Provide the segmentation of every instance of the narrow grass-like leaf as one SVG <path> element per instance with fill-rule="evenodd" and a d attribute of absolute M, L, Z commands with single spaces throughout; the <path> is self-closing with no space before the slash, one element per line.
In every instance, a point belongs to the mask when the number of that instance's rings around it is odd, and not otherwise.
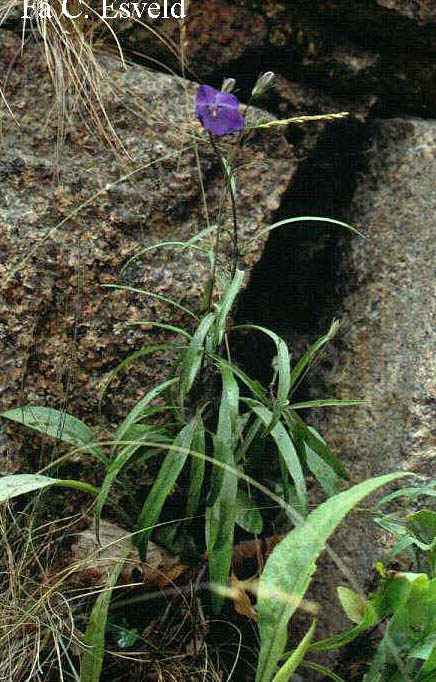
<path fill-rule="evenodd" d="M 221 343 L 226 331 L 227 319 L 234 301 L 240 290 L 246 273 L 243 270 L 237 269 L 233 278 L 224 293 L 219 305 L 219 308 L 216 320 L 215 333 L 215 341 L 217 348 Z"/>
<path fill-rule="evenodd" d="M 214 313 L 207 313 L 201 320 L 185 351 L 181 364 L 180 387 L 180 393 L 182 401 L 190 390 L 200 369 L 203 357 L 205 351 L 204 347 L 205 339 L 216 317 Z"/>
<path fill-rule="evenodd" d="M 201 497 L 201 493 L 204 479 L 205 467 L 205 459 L 196 456 L 191 458 L 190 467 L 190 481 L 188 495 L 186 516 L 190 518 L 194 517 L 197 512 Z M 205 434 L 203 421 L 199 415 L 198 420 L 198 424 L 192 439 L 191 447 L 194 452 L 201 454 L 205 454 Z"/>
<path fill-rule="evenodd" d="M 274 677 L 273 682 L 289 682 L 294 673 L 302 662 L 308 650 L 318 622 L 314 619 L 307 633 L 299 643 L 297 647 L 290 655 Z"/>
<path fill-rule="evenodd" d="M 278 384 L 277 391 L 277 401 L 280 405 L 285 406 L 287 401 L 291 383 L 290 360 L 288 348 L 284 340 L 279 336 L 270 330 L 266 328 L 256 325 L 239 325 L 233 328 L 236 329 L 250 329 L 260 331 L 272 339 L 276 345 L 277 353 Z"/>
<path fill-rule="evenodd" d="M 98 494 L 98 490 L 89 484 L 79 481 L 52 478 L 37 474 L 14 474 L 0 477 L 0 504 L 12 498 L 51 486 L 67 487 L 92 494 Z"/>
<path fill-rule="evenodd" d="M 173 343 L 164 343 L 160 344 L 148 345 L 130 354 L 125 358 L 112 370 L 109 373 L 105 380 L 99 401 L 99 411 L 101 411 L 102 404 L 106 393 L 111 383 L 118 374 L 121 371 L 125 369 L 131 364 L 141 357 L 157 352 L 162 351 L 179 350 L 180 346 Z"/>
<path fill-rule="evenodd" d="M 249 449 L 259 432 L 261 427 L 261 423 L 260 419 L 256 418 L 251 425 L 243 439 L 241 444 L 237 451 L 235 456 L 235 460 L 237 463 L 244 459 Z"/>
<path fill-rule="evenodd" d="M 308 222 L 327 223 L 346 228 L 352 232 L 362 237 L 365 237 L 365 235 L 353 227 L 344 222 L 329 218 L 313 216 L 302 216 L 282 220 L 267 227 L 260 230 L 252 237 L 245 242 L 245 245 L 247 245 L 275 229 L 286 225 L 301 222 Z"/>
<path fill-rule="evenodd" d="M 198 316 L 190 310 L 178 302 L 171 299 L 167 297 L 155 293 L 148 290 L 144 290 L 139 288 L 132 287 L 127 285 L 105 284 L 104 283 L 103 287 L 108 288 L 128 291 L 132 293 L 136 293 L 153 298 L 169 305 L 181 311 L 197 320 L 198 320 Z"/>
<path fill-rule="evenodd" d="M 334 320 L 331 325 L 329 331 L 324 335 L 315 341 L 303 355 L 292 370 L 291 375 L 291 387 L 294 387 L 297 381 L 316 355 L 323 347 L 327 343 L 336 335 L 339 328 L 339 321 Z"/>
<path fill-rule="evenodd" d="M 255 398 L 256 398 L 263 404 L 268 403 L 268 396 L 263 386 L 257 380 L 253 380 L 242 370 L 238 366 L 215 355 L 210 355 L 216 362 L 218 366 L 223 365 L 229 368 L 237 378 L 239 378 L 247 387 Z"/>
<path fill-rule="evenodd" d="M 166 499 L 170 494 L 182 470 L 189 453 L 195 431 L 197 427 L 198 418 L 196 415 L 180 432 L 174 441 L 173 445 L 176 449 L 167 454 L 156 478 L 152 488 L 147 497 L 143 506 L 137 522 L 137 530 L 143 531 L 136 536 L 136 543 L 142 560 L 145 560 L 147 544 L 153 528 L 159 517 Z"/>
<path fill-rule="evenodd" d="M 289 405 L 289 409 L 295 410 L 304 409 L 316 408 L 323 407 L 343 407 L 360 406 L 368 403 L 367 401 L 361 400 L 350 400 L 328 399 L 320 399 L 318 400 L 313 400 L 304 402 L 296 403 Z"/>
<path fill-rule="evenodd" d="M 181 335 L 190 340 L 192 337 L 192 335 L 184 329 L 178 326 L 173 325 L 165 323 L 153 321 L 154 320 L 140 320 L 133 322 L 128 322 L 124 323 L 119 327 L 139 326 L 154 327 L 162 329 L 176 333 Z"/>
<path fill-rule="evenodd" d="M 324 676 L 330 679 L 334 682 L 346 682 L 343 678 L 321 665 L 316 663 L 307 661 L 302 663 L 302 667 L 312 670 L 319 673 Z"/>
<path fill-rule="evenodd" d="M 173 378 L 163 382 L 148 392 L 130 411 L 117 430 L 114 437 L 114 451 L 116 451 L 118 442 L 122 442 L 126 439 L 126 435 L 131 427 L 142 420 L 147 412 L 149 404 L 173 385 L 178 382 L 179 378 Z"/>
<path fill-rule="evenodd" d="M 267 562 L 260 581 L 258 599 L 258 606 L 261 647 L 256 678 L 256 682 L 270 682 L 275 674 L 277 664 L 283 653 L 287 641 L 289 621 L 304 596 L 316 567 L 316 561 L 324 550 L 328 539 L 349 511 L 377 489 L 407 474 L 401 472 L 370 479 L 336 495 L 317 507 L 301 524 L 291 531 L 281 543 L 275 547 Z"/>
<path fill-rule="evenodd" d="M 124 441 L 131 441 L 127 444 L 123 445 L 109 465 L 99 493 L 95 509 L 95 526 L 97 539 L 99 540 L 99 530 L 101 514 L 109 493 L 116 478 L 122 470 L 125 468 L 132 458 L 141 447 L 143 442 L 147 442 L 148 448 L 147 454 L 142 456 L 142 462 L 156 454 L 159 443 L 168 442 L 168 437 L 163 431 L 157 427 L 152 425 L 134 424 L 129 428 L 127 432 L 123 437 Z M 156 444 L 156 448 L 150 447 L 150 443 Z"/>
<path fill-rule="evenodd" d="M 126 269 L 134 262 L 142 256 L 154 250 L 165 248 L 179 248 L 183 250 L 191 248 L 208 254 L 209 250 L 195 245 L 192 237 L 192 239 L 185 242 L 181 241 L 165 241 L 150 245 L 151 246 L 146 247 L 130 258 L 124 266 L 120 269 L 119 279 L 121 279 Z M 195 236 L 197 240 L 201 239 L 207 233 L 209 233 L 216 229 L 216 225 L 209 228 L 207 228 Z"/>
<path fill-rule="evenodd" d="M 108 460 L 98 447 L 94 444 L 96 440 L 95 436 L 92 430 L 80 420 L 64 412 L 51 408 L 27 405 L 4 412 L 1 416 L 5 418 L 19 423 L 27 427 L 46 435 L 72 445 L 81 447 L 86 446 L 86 451 L 90 453 L 106 465 Z"/>
<path fill-rule="evenodd" d="M 296 430 L 308 446 L 320 457 L 343 479 L 349 480 L 349 476 L 345 468 L 336 456 L 332 453 L 323 440 L 317 437 L 299 416 L 296 412 L 289 410 L 285 412 L 285 418 L 292 433 Z"/>
<path fill-rule="evenodd" d="M 305 481 L 301 463 L 299 459 L 294 445 L 289 435 L 281 422 L 278 422 L 273 428 L 270 434 L 274 440 L 284 462 L 295 485 L 296 494 L 304 516 L 307 511 L 307 494 Z M 271 411 L 264 407 L 252 406 L 251 408 L 257 417 L 259 417 L 265 425 L 269 425 L 272 420 L 272 415 Z"/>
<path fill-rule="evenodd" d="M 94 605 L 90 615 L 83 642 L 84 648 L 82 656 L 80 672 L 80 682 L 99 682 L 103 666 L 106 622 L 107 622 L 108 611 L 113 589 L 116 584 L 120 574 L 125 557 L 118 560 L 109 577 L 107 585 L 99 595 Z"/>

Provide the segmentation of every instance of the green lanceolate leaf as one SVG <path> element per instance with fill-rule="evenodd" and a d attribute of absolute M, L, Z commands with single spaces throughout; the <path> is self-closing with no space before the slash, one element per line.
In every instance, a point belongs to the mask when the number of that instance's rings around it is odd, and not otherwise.
<path fill-rule="evenodd" d="M 349 480 L 349 476 L 344 466 L 330 450 L 322 439 L 318 437 L 305 423 L 297 413 L 289 410 L 285 414 L 286 421 L 292 434 L 296 430 L 297 433 L 314 452 L 323 459 L 342 479 Z"/>
<path fill-rule="evenodd" d="M 190 479 L 187 506 L 186 515 L 189 518 L 194 517 L 197 512 L 200 502 L 205 470 L 205 459 L 200 456 L 192 456 L 190 464 Z M 197 427 L 193 436 L 191 447 L 192 451 L 200 455 L 205 453 L 205 436 L 204 425 L 200 416 Z"/>
<path fill-rule="evenodd" d="M 262 515 L 259 508 L 255 504 L 253 500 L 249 498 L 247 494 L 243 489 L 239 488 L 236 500 L 236 523 L 247 532 L 258 535 L 262 533 L 263 525 Z"/>
<path fill-rule="evenodd" d="M 198 419 L 196 415 L 180 432 L 173 443 L 174 449 L 167 454 L 157 476 L 153 486 L 146 499 L 138 519 L 137 526 L 137 531 L 143 531 L 136 535 L 136 543 L 142 560 L 145 560 L 147 546 L 148 540 L 155 525 L 159 517 L 167 497 L 170 495 L 188 456 L 194 434 L 197 427 Z"/>
<path fill-rule="evenodd" d="M 318 622 L 314 620 L 310 628 L 297 647 L 290 655 L 285 662 L 280 668 L 274 677 L 273 682 L 289 682 L 292 676 L 302 662 L 308 650 Z"/>
<path fill-rule="evenodd" d="M 323 407 L 343 407 L 360 406 L 366 404 L 366 401 L 360 400 L 349 400 L 327 399 L 321 399 L 317 400 L 313 400 L 304 402 L 296 403 L 289 405 L 289 409 L 295 410 L 316 408 Z"/>
<path fill-rule="evenodd" d="M 340 490 L 340 478 L 329 464 L 327 464 L 306 442 L 305 447 L 306 463 L 309 469 L 321 486 L 329 496 L 336 495 Z M 324 440 L 316 430 L 312 427 L 308 427 L 315 437 L 316 437 L 325 444 Z"/>
<path fill-rule="evenodd" d="M 116 584 L 120 574 L 125 557 L 118 560 L 113 569 L 109 577 L 107 585 L 99 595 L 94 605 L 90 615 L 83 642 L 84 647 L 82 656 L 80 672 L 80 682 L 99 682 L 103 665 L 105 638 L 105 632 L 109 606 L 113 589 Z"/>
<path fill-rule="evenodd" d="M 245 271 L 237 269 L 231 282 L 224 293 L 219 305 L 219 310 L 217 315 L 215 328 L 216 332 L 215 337 L 215 344 L 218 348 L 223 339 L 226 329 L 227 319 L 235 299 L 239 292 L 245 276 Z"/>
<path fill-rule="evenodd" d="M 307 512 L 307 494 L 305 481 L 302 466 L 297 454 L 295 447 L 287 431 L 280 421 L 273 428 L 270 435 L 274 440 L 281 456 L 292 479 L 294 481 L 297 498 L 304 516 Z M 257 417 L 260 418 L 265 425 L 269 425 L 272 420 L 272 413 L 267 408 L 253 405 L 251 408 Z"/>
<path fill-rule="evenodd" d="M 260 580 L 258 600 L 259 625 L 261 641 L 261 647 L 256 678 L 257 682 L 270 682 L 276 672 L 277 663 L 282 655 L 287 641 L 289 621 L 304 596 L 316 567 L 316 561 L 325 548 L 328 539 L 349 511 L 365 497 L 384 485 L 407 474 L 400 473 L 383 476 L 366 481 L 330 498 L 316 509 L 275 548 L 268 559 Z"/>
<path fill-rule="evenodd" d="M 38 490 L 53 486 L 66 487 L 89 493 L 94 495 L 98 494 L 98 490 L 90 485 L 80 481 L 57 479 L 37 474 L 16 474 L 0 477 L 0 504 L 12 498 Z"/>
<path fill-rule="evenodd" d="M 17 422 L 27 427 L 46 435 L 72 445 L 83 448 L 86 445 L 86 451 L 92 454 L 98 459 L 106 465 L 107 459 L 101 451 L 95 444 L 96 440 L 94 433 L 90 428 L 78 419 L 64 412 L 55 409 L 39 406 L 32 406 L 28 405 L 10 410 L 2 414 L 4 418 Z"/>
<path fill-rule="evenodd" d="M 225 586 L 228 580 L 232 558 L 233 548 L 234 529 L 237 511 L 236 506 L 236 501 L 238 486 L 238 480 L 237 473 L 225 468 L 223 482 L 217 498 L 213 505 L 206 508 L 206 536 L 209 564 L 209 573 L 211 585 Z M 219 613 L 223 605 L 224 597 L 218 592 L 212 591 L 211 597 L 212 603 L 212 609 L 215 614 Z M 227 462 L 230 466 L 234 466 L 234 462 Z"/>
<path fill-rule="evenodd" d="M 201 320 L 184 353 L 181 365 L 180 386 L 180 394 L 183 403 L 185 397 L 191 389 L 199 371 L 201 366 L 205 349 L 205 340 L 208 333 L 215 320 L 215 313 L 207 313 Z"/>
<path fill-rule="evenodd" d="M 213 455 L 214 460 L 227 464 L 234 465 L 234 456 L 236 425 L 238 413 L 239 393 L 238 385 L 230 369 L 226 365 L 221 365 L 222 389 L 221 401 L 219 411 L 217 429 L 213 439 L 214 448 Z M 225 476 L 225 468 L 218 466 L 214 466 L 211 473 L 211 481 L 207 501 L 207 506 L 213 506 L 217 500 L 222 487 Z"/>
<path fill-rule="evenodd" d="M 169 298 L 153 292 L 146 290 L 125 285 L 106 284 L 102 287 L 109 288 L 119 290 L 124 290 L 132 293 L 136 293 L 153 298 L 169 305 L 181 311 L 197 320 L 199 319 L 193 312 L 181 304 Z"/>

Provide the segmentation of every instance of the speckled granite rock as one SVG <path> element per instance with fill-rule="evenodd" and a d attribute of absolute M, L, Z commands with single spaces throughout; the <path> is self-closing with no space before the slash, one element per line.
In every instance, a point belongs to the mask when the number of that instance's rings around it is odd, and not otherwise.
<path fill-rule="evenodd" d="M 375 123 L 368 173 L 360 179 L 349 213 L 349 219 L 369 235 L 367 240 L 353 239 L 343 267 L 347 275 L 349 289 L 344 301 L 343 324 L 334 365 L 325 378 L 330 393 L 340 397 L 357 395 L 370 401 L 370 406 L 345 413 L 337 410 L 323 424 L 331 444 L 341 455 L 348 458 L 355 475 L 361 478 L 386 471 L 405 469 L 433 475 L 436 470 L 436 235 L 435 227 L 436 197 L 433 184 L 436 171 L 436 122 L 415 119 L 405 120 L 395 119 Z M 350 430 L 354 437 L 350 443 Z"/>
<path fill-rule="evenodd" d="M 96 404 L 104 376 L 127 354 L 147 343 L 162 341 L 163 334 L 144 325 L 116 330 L 117 323 L 152 319 L 187 325 L 189 320 L 162 303 L 143 296 L 103 288 L 105 284 L 116 283 L 120 267 L 142 247 L 165 239 L 184 240 L 207 226 L 194 147 L 197 143 L 209 204 L 209 219 L 215 221 L 222 196 L 222 172 L 193 114 L 194 84 L 134 67 L 124 72 L 114 60 L 105 62 L 118 91 L 129 92 L 128 106 L 104 87 L 109 114 L 131 159 L 121 150 L 118 158 L 79 118 L 68 124 L 66 142 L 58 162 L 55 156 L 55 125 L 49 117 L 53 96 L 39 47 L 28 45 L 22 57 L 18 57 L 20 38 L 0 31 L 0 69 L 4 76 L 13 54 L 18 58 L 8 79 L 7 96 L 19 127 L 3 109 L 0 205 L 0 357 L 2 368 L 0 384 L 0 411 L 26 402 L 61 407 L 92 423 L 96 418 Z M 269 222 L 298 164 L 290 146 L 280 134 L 258 133 L 242 152 L 238 186 L 241 237 Z M 159 251 L 138 262 L 126 272 L 126 283 L 175 299 L 197 310 L 208 267 L 195 252 Z M 127 378 L 121 377 L 106 406 L 106 416 L 115 420 L 157 380 L 162 378 L 172 360 L 169 356 L 154 356 L 132 367 Z M 256 261 L 262 248 L 260 244 L 248 255 L 248 263 Z"/>
<path fill-rule="evenodd" d="M 343 306 L 341 331 L 321 365 L 312 372 L 320 378 L 315 393 L 319 398 L 319 385 L 323 386 L 324 394 L 340 398 L 360 397 L 370 401 L 368 406 L 344 410 L 330 409 L 318 415 L 317 425 L 334 451 L 346 464 L 355 482 L 393 471 L 414 471 L 428 480 L 434 479 L 436 470 L 436 196 L 434 190 L 436 167 L 436 122 L 415 119 L 405 120 L 393 119 L 372 123 L 373 142 L 367 174 L 360 179 L 348 216 L 351 222 L 368 234 L 368 239 L 352 239 L 340 267 L 348 280 L 348 289 Z M 364 515 L 352 514 L 337 535 L 333 546 L 347 569 L 351 571 L 362 587 L 367 586 L 387 539 Z M 323 563 L 322 583 L 316 588 L 323 601 L 330 631 L 337 629 L 341 618 L 340 608 L 334 592 L 335 586 L 347 580 L 327 558 Z"/>

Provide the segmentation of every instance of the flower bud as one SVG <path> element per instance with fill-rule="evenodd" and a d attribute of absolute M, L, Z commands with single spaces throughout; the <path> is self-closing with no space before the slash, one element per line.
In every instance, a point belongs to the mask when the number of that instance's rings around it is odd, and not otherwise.
<path fill-rule="evenodd" d="M 234 78 L 225 78 L 222 85 L 221 92 L 224 93 L 231 93 L 233 90 L 236 84 L 236 82 Z"/>
<path fill-rule="evenodd" d="M 260 75 L 252 91 L 251 95 L 253 99 L 262 96 L 271 85 L 273 80 L 274 80 L 275 76 L 274 72 L 270 71 Z"/>

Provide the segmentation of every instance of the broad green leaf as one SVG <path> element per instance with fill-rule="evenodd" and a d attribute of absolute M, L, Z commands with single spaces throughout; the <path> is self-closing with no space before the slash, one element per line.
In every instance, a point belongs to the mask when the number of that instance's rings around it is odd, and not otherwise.
<path fill-rule="evenodd" d="M 223 483 L 217 498 L 213 505 L 206 508 L 206 537 L 208 554 L 210 583 L 218 585 L 226 585 L 228 580 L 232 560 L 234 531 L 236 516 L 236 501 L 238 486 L 237 473 L 225 468 Z M 220 593 L 212 591 L 211 596 L 213 613 L 218 614 L 222 607 L 224 598 Z M 228 461 L 229 465 L 234 467 L 234 462 Z"/>
<path fill-rule="evenodd" d="M 328 495 L 331 496 L 338 494 L 340 490 L 340 478 L 329 464 L 327 464 L 306 442 L 305 447 L 306 463 L 310 471 Z M 325 444 L 325 440 L 321 436 L 314 427 L 308 426 L 309 430 L 320 440 Z"/>
<path fill-rule="evenodd" d="M 329 499 L 320 505 L 275 548 L 268 559 L 260 580 L 258 600 L 259 625 L 261 641 L 261 647 L 256 678 L 257 682 L 269 682 L 276 672 L 276 667 L 286 645 L 289 621 L 304 596 L 316 567 L 316 561 L 324 550 L 328 539 L 350 510 L 358 504 L 368 495 L 374 492 L 379 488 L 407 474 L 401 473 L 394 473 L 369 480 L 359 484 Z"/>
<path fill-rule="evenodd" d="M 288 433 L 280 421 L 273 428 L 270 435 L 274 440 L 281 456 L 294 483 L 297 497 L 304 516 L 307 512 L 307 494 L 305 481 L 301 463 L 299 459 L 294 445 Z M 272 419 L 272 415 L 271 411 L 264 407 L 252 405 L 251 408 L 257 417 L 260 418 L 265 425 L 271 424 Z"/>
<path fill-rule="evenodd" d="M 237 269 L 233 278 L 223 295 L 219 305 L 219 308 L 216 320 L 215 333 L 215 345 L 219 347 L 226 331 L 227 319 L 232 306 L 241 288 L 246 273 L 242 270 Z"/>
<path fill-rule="evenodd" d="M 238 413 L 239 391 L 237 383 L 230 369 L 225 365 L 221 365 L 220 368 L 222 383 L 222 391 L 216 433 L 213 438 L 213 459 L 219 462 L 234 465 L 234 451 L 236 427 Z M 211 478 L 209 490 L 207 498 L 207 505 L 212 507 L 218 499 L 223 483 L 225 476 L 225 468 L 218 466 L 214 466 L 211 473 Z"/>
<path fill-rule="evenodd" d="M 194 433 L 197 427 L 197 416 L 195 416 L 180 432 L 173 442 L 174 450 L 167 454 L 156 478 L 153 486 L 147 497 L 143 506 L 137 522 L 137 530 L 143 531 L 136 536 L 136 543 L 142 560 L 145 559 L 148 540 L 162 510 L 164 503 L 172 491 L 175 484 L 182 470 L 189 453 Z"/>
<path fill-rule="evenodd" d="M 350 588 L 343 586 L 338 586 L 337 591 L 338 597 L 343 608 L 346 614 L 351 621 L 357 624 L 361 623 L 365 620 L 365 616 L 367 611 L 367 603 L 360 595 Z"/>
<path fill-rule="evenodd" d="M 107 585 L 99 595 L 94 605 L 90 615 L 83 642 L 83 651 L 80 672 L 80 682 L 99 682 L 103 666 L 105 637 L 105 633 L 108 611 L 113 589 L 117 582 L 125 559 L 125 557 L 117 561 L 109 578 Z"/>
<path fill-rule="evenodd" d="M 236 523 L 247 532 L 258 535 L 262 533 L 263 525 L 262 516 L 260 510 L 248 496 L 246 492 L 243 489 L 239 488 L 236 500 Z"/>
<path fill-rule="evenodd" d="M 289 682 L 292 676 L 302 662 L 308 650 L 318 622 L 314 619 L 307 633 L 299 643 L 297 647 L 290 655 L 274 677 L 273 682 Z"/>
<path fill-rule="evenodd" d="M 215 313 L 207 313 L 201 320 L 184 353 L 181 365 L 180 386 L 180 392 L 183 403 L 184 398 L 191 389 L 199 371 L 201 366 L 205 350 L 205 339 L 216 318 Z"/>
<path fill-rule="evenodd" d="M 205 468 L 205 459 L 199 456 L 192 456 L 190 464 L 190 481 L 188 495 L 186 515 L 188 519 L 195 516 L 199 506 L 204 478 Z M 194 433 L 191 446 L 193 452 L 201 454 L 205 454 L 205 434 L 203 421 L 199 415 L 198 420 L 198 424 Z"/>
<path fill-rule="evenodd" d="M 409 515 L 407 519 L 406 526 L 414 541 L 422 550 L 427 551 L 433 549 L 436 545 L 436 512 L 429 510 L 422 510 Z"/>
<path fill-rule="evenodd" d="M 98 490 L 91 485 L 78 481 L 52 478 L 37 474 L 14 474 L 0 477 L 0 504 L 12 498 L 51 486 L 66 487 L 93 494 L 98 494 Z"/>
<path fill-rule="evenodd" d="M 31 406 L 29 405 L 9 410 L 1 415 L 5 418 L 19 423 L 23 425 L 46 435 L 77 447 L 81 447 L 86 446 L 86 451 L 92 454 L 103 463 L 106 464 L 108 460 L 101 451 L 95 444 L 96 440 L 95 436 L 92 430 L 80 420 L 64 412 L 55 409 L 39 406 Z"/>

